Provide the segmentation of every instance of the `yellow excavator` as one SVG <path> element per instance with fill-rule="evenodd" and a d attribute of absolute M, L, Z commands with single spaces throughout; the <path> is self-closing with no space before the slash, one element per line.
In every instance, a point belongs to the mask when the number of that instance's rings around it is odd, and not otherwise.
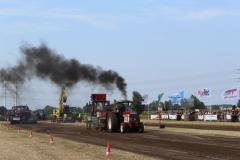
<path fill-rule="evenodd" d="M 54 110 L 53 111 L 52 121 L 55 122 L 74 122 L 76 121 L 75 117 L 71 114 L 70 109 L 70 108 L 67 104 L 66 106 L 67 98 L 65 91 L 65 87 L 63 86 L 62 86 L 59 98 L 58 107 Z"/>

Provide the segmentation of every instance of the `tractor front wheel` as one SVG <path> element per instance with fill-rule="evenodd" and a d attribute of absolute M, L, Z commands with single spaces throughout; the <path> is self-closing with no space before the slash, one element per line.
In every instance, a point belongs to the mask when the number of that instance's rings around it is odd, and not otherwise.
<path fill-rule="evenodd" d="M 120 131 L 121 133 L 125 133 L 126 129 L 123 123 L 122 125 L 121 123 L 120 127 Z"/>
<path fill-rule="evenodd" d="M 140 123 L 139 130 L 138 128 L 139 133 L 143 133 L 144 131 L 144 127 L 143 123 Z"/>

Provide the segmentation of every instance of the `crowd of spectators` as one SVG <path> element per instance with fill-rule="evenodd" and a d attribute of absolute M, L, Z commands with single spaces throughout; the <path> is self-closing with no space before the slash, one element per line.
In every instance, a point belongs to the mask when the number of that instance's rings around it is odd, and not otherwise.
<path fill-rule="evenodd" d="M 168 115 L 176 115 L 176 119 L 179 120 L 181 120 L 186 119 L 191 121 L 204 120 L 204 117 L 207 115 L 215 115 L 217 117 L 217 121 L 229 121 L 236 122 L 240 121 L 240 109 L 235 107 L 234 107 L 231 109 L 228 108 L 220 110 L 215 110 L 211 112 L 206 110 L 200 110 L 189 112 L 185 112 L 181 111 L 169 113 L 163 113 L 161 114 Z"/>

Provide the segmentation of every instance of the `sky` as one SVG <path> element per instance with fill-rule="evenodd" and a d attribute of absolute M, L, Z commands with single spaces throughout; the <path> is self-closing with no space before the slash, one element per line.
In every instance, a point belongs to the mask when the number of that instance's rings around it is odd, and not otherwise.
<path fill-rule="evenodd" d="M 239 86 L 240 70 L 239 72 L 240 48 L 239 42 L 240 32 L 240 1 L 236 0 L 154 0 L 124 0 L 120 1 L 100 0 L 85 1 L 81 0 L 70 1 L 60 0 L 0 0 L 0 67 L 4 68 L 14 65 L 20 58 L 19 46 L 26 43 L 36 46 L 43 42 L 48 44 L 53 49 L 67 58 L 75 58 L 83 63 L 101 67 L 105 69 L 111 69 L 116 71 L 125 78 L 128 84 L 128 95 L 131 99 L 131 92 L 135 90 L 148 95 L 148 101 L 156 100 L 159 93 L 165 93 L 163 100 L 168 100 L 168 96 L 184 89 L 186 98 L 196 93 L 198 89 L 209 88 L 212 93 L 212 98 L 200 99 L 208 104 L 236 103 L 236 100 L 224 101 L 221 96 L 224 90 Z M 59 90 L 53 83 L 35 79 L 22 86 L 19 96 L 19 103 L 28 104 L 34 108 L 42 107 L 47 104 L 57 105 Z M 68 103 L 75 106 L 80 106 L 88 102 L 91 92 L 105 92 L 101 87 L 91 86 L 86 83 L 79 83 L 73 90 L 68 91 L 69 97 Z M 120 93 L 116 90 L 107 93 L 110 99 L 121 99 Z M 8 91 L 7 102 L 8 107 L 14 104 L 14 95 Z M 4 94 L 3 87 L 0 87 L 0 104 L 4 104 Z"/>

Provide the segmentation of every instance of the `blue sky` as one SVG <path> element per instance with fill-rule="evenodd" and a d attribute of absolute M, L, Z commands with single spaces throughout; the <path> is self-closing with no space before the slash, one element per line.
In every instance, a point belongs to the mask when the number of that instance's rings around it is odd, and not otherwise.
<path fill-rule="evenodd" d="M 18 47 L 23 43 L 29 43 L 33 45 L 38 45 L 43 41 L 67 58 L 76 58 L 81 62 L 103 67 L 105 69 L 113 69 L 123 75 L 128 83 L 128 94 L 130 98 L 131 91 L 136 90 L 149 95 L 149 100 L 156 99 L 159 93 L 165 92 L 165 100 L 170 95 L 180 90 L 185 90 L 187 96 L 195 93 L 198 88 L 212 88 L 212 99 L 203 99 L 207 104 L 220 103 L 235 103 L 235 101 L 223 101 L 220 94 L 226 89 L 239 86 L 239 81 L 235 78 L 240 77 L 240 72 L 235 70 L 239 68 L 240 50 L 239 40 L 240 34 L 240 2 L 236 0 L 157 0 L 140 0 L 122 1 L 98 0 L 84 1 L 44 0 L 40 1 L 30 0 L 19 1 L 15 0 L 0 0 L 0 43 L 1 67 L 12 65 L 17 61 L 20 56 Z M 58 90 L 52 84 L 36 81 L 26 84 L 25 89 L 31 94 L 31 99 L 23 90 L 22 102 L 37 106 L 41 106 L 47 103 L 52 105 L 56 104 Z M 70 99 L 72 105 L 84 104 L 89 98 L 88 94 L 94 91 L 104 91 L 100 88 L 96 88 L 80 83 L 77 88 L 72 91 Z M 120 94 L 116 91 L 109 93 L 111 98 L 120 99 Z M 13 104 L 11 94 L 9 94 L 9 105 Z M 37 89 L 41 83 L 41 90 Z M 40 96 L 46 94 L 50 96 Z"/>

